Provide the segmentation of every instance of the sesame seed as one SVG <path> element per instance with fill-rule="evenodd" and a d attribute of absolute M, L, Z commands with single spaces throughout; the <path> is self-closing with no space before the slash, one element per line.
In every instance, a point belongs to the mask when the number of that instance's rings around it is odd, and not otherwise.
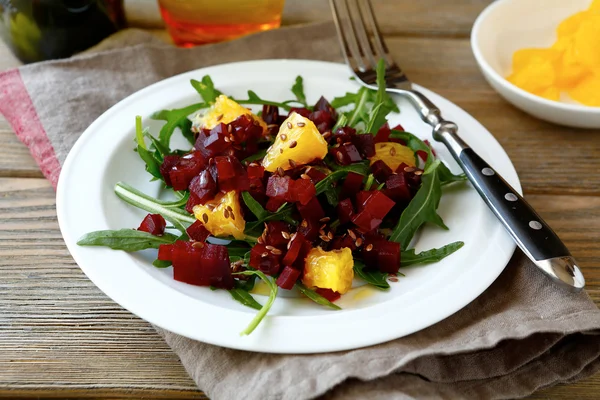
<path fill-rule="evenodd" d="M 331 240 L 328 236 L 322 235 L 321 234 L 320 239 L 326 242 L 329 242 Z"/>
<path fill-rule="evenodd" d="M 423 171 L 419 170 L 418 170 L 414 172 L 414 176 L 415 175 L 419 176 L 423 174 Z"/>
<path fill-rule="evenodd" d="M 204 247 L 204 243 L 202 242 L 195 242 L 191 245 L 195 248 L 200 248 L 200 249 Z"/>
<path fill-rule="evenodd" d="M 289 165 L 293 168 L 296 168 L 297 165 L 296 162 L 295 162 L 291 159 L 288 160 Z"/>
<path fill-rule="evenodd" d="M 290 129 L 292 129 L 293 126 L 291 122 L 288 121 L 287 123 L 287 127 Z"/>
<path fill-rule="evenodd" d="M 326 222 L 330 221 L 330 217 L 325 217 L 323 218 L 322 218 L 318 221 L 321 222 Z"/>
<path fill-rule="evenodd" d="M 223 114 L 219 114 L 221 115 L 217 116 L 216 121 L 217 119 L 217 122 L 221 120 L 222 120 L 223 116 Z"/>
<path fill-rule="evenodd" d="M 368 244 L 365 249 L 367 251 L 371 251 L 373 249 L 373 245 L 372 244 Z"/>
<path fill-rule="evenodd" d="M 411 173 L 409 172 L 414 172 L 415 170 L 415 168 L 411 167 L 405 167 L 404 170 L 404 172 Z"/>
<path fill-rule="evenodd" d="M 328 239 L 333 239 L 334 236 L 332 232 L 331 231 L 326 235 L 330 238 Z"/>
<path fill-rule="evenodd" d="M 297 143 L 296 141 L 291 141 L 293 142 L 290 142 L 289 148 L 292 148 L 296 147 Z"/>
<path fill-rule="evenodd" d="M 286 141 L 287 139 L 287 135 L 285 134 L 281 134 L 280 137 L 282 141 Z"/>
<path fill-rule="evenodd" d="M 286 239 L 290 240 L 288 239 L 290 239 L 290 234 L 288 232 L 282 231 L 281 233 L 283 238 Z"/>
<path fill-rule="evenodd" d="M 209 222 L 208 221 L 209 219 L 207 214 L 203 214 L 202 217 L 203 220 L 205 224 Z"/>
<path fill-rule="evenodd" d="M 271 251 L 275 249 L 275 247 L 268 245 L 264 247 L 268 250 L 272 250 Z"/>
<path fill-rule="evenodd" d="M 389 153 L 391 156 L 395 156 L 396 154 L 396 150 L 393 146 L 391 149 L 390 147 Z"/>
<path fill-rule="evenodd" d="M 309 176 L 305 174 L 302 174 L 299 176 L 303 179 L 311 179 L 310 176 Z"/>
<path fill-rule="evenodd" d="M 282 253 L 282 251 L 278 249 L 275 249 L 271 250 L 271 253 L 275 255 L 281 255 Z"/>
<path fill-rule="evenodd" d="M 363 244 L 363 242 L 361 238 L 357 238 L 355 242 L 355 244 L 358 248 L 359 247 Z"/>
<path fill-rule="evenodd" d="M 270 254 L 267 252 L 263 252 L 261 255 L 262 258 L 264 258 L 268 256 Z"/>
<path fill-rule="evenodd" d="M 305 123 L 303 122 L 298 122 L 297 125 L 299 127 L 304 127 L 305 125 Z"/>
<path fill-rule="evenodd" d="M 355 233 L 351 230 L 349 229 L 347 230 L 350 237 L 354 240 L 356 240 L 356 238 L 357 238 Z"/>

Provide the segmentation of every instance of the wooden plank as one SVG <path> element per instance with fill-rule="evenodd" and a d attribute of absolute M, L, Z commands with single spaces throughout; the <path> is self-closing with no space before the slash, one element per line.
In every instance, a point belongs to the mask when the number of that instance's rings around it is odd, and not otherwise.
<path fill-rule="evenodd" d="M 133 398 L 202 398 L 176 357 L 149 325 L 120 307 L 105 296 L 87 279 L 71 258 L 62 240 L 56 221 L 54 192 L 47 181 L 40 179 L 22 179 L 0 178 L 0 302 L 0 396 L 14 397 Z M 529 198 L 540 212 L 555 228 L 581 262 L 593 299 L 600 306 L 600 198 L 589 196 L 556 196 L 536 195 Z M 600 375 L 576 387 L 600 394 Z"/>

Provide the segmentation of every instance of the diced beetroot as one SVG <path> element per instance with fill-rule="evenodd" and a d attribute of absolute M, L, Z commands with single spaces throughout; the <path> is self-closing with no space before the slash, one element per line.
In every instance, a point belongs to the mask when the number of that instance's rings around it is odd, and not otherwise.
<path fill-rule="evenodd" d="M 314 106 L 313 109 L 316 111 L 325 111 L 331 114 L 334 119 L 337 119 L 337 113 L 336 111 L 326 99 L 322 96 L 321 96 Z"/>
<path fill-rule="evenodd" d="M 250 187 L 250 181 L 248 178 L 246 172 L 237 175 L 233 178 L 227 180 L 219 184 L 219 188 L 223 193 L 235 190 L 239 192 L 248 191 Z"/>
<path fill-rule="evenodd" d="M 193 205 L 204 204 L 208 201 L 212 200 L 215 196 L 217 192 L 217 185 L 213 177 L 208 170 L 203 170 L 198 176 L 194 177 L 190 183 L 189 187 L 190 193 L 190 200 L 192 200 L 192 196 L 194 196 Z"/>
<path fill-rule="evenodd" d="M 393 201 L 380 191 L 370 191 L 370 196 L 363 202 L 364 210 L 368 211 L 373 215 L 378 218 L 383 219 L 389 211 L 395 205 L 394 201 Z"/>
<path fill-rule="evenodd" d="M 277 106 L 267 105 L 263 105 L 261 116 L 267 125 L 274 124 L 279 125 L 278 121 L 279 117 L 279 109 Z"/>
<path fill-rule="evenodd" d="M 356 194 L 355 199 L 355 203 L 356 212 L 361 212 L 364 208 L 365 204 L 367 200 L 371 195 L 371 191 L 358 191 Z"/>
<path fill-rule="evenodd" d="M 436 153 L 435 151 L 432 147 L 430 142 L 428 140 L 424 140 L 424 142 L 431 150 L 432 154 L 434 157 L 438 155 Z"/>
<path fill-rule="evenodd" d="M 359 212 L 352 217 L 352 222 L 363 232 L 369 232 L 379 227 L 382 222 L 382 219 L 376 217 L 366 210 L 364 210 Z"/>
<path fill-rule="evenodd" d="M 202 222 L 197 220 L 187 228 L 186 231 L 190 239 L 197 241 L 204 242 L 211 233 L 207 230 Z"/>
<path fill-rule="evenodd" d="M 217 169 L 219 188 L 220 191 L 227 192 L 234 190 L 240 192 L 249 190 L 250 182 L 246 171 L 236 156 L 225 156 L 223 157 L 218 157 L 214 158 Z M 223 177 L 221 176 L 221 172 L 223 172 Z"/>
<path fill-rule="evenodd" d="M 293 180 L 288 176 L 283 176 L 273 175 L 269 177 L 267 183 L 266 194 L 271 198 L 281 199 L 287 201 L 293 201 L 293 192 L 292 194 Z"/>
<path fill-rule="evenodd" d="M 306 205 L 298 204 L 297 206 L 298 210 L 303 219 L 307 220 L 316 221 L 320 220 L 320 219 L 325 217 L 325 213 L 323 209 L 316 196 L 313 196 Z"/>
<path fill-rule="evenodd" d="M 306 219 L 301 222 L 298 228 L 298 233 L 302 235 L 310 242 L 314 241 L 318 236 L 321 223 L 316 220 L 311 219 L 307 220 Z"/>
<path fill-rule="evenodd" d="M 166 223 L 165 219 L 159 214 L 148 214 L 143 220 L 137 230 L 142 231 L 149 233 L 153 235 L 160 235 L 164 234 Z"/>
<path fill-rule="evenodd" d="M 398 173 L 405 173 L 405 169 L 408 168 L 414 168 L 412 167 L 411 167 L 407 164 L 403 162 L 398 166 L 398 167 L 395 172 Z"/>
<path fill-rule="evenodd" d="M 229 289 L 233 288 L 233 278 L 231 274 L 229 255 L 225 246 L 206 243 L 177 241 L 172 250 L 172 258 L 174 277 L 175 280 L 195 285 L 204 286 L 213 286 L 218 288 Z"/>
<path fill-rule="evenodd" d="M 310 249 L 310 245 L 304 236 L 300 234 L 296 234 L 290 242 L 289 247 L 285 255 L 282 260 L 283 265 L 293 265 L 299 258 L 302 262 Z"/>
<path fill-rule="evenodd" d="M 283 249 L 285 249 L 289 240 L 283 236 L 282 232 L 289 236 L 289 226 L 285 222 L 279 221 L 267 221 L 267 227 L 266 244 L 272 246 Z"/>
<path fill-rule="evenodd" d="M 222 153 L 231 147 L 231 141 L 228 130 L 227 125 L 220 123 L 210 130 L 209 136 L 204 137 L 201 134 L 196 141 L 195 146 L 205 157 L 213 157 Z"/>
<path fill-rule="evenodd" d="M 249 265 L 254 268 L 259 270 L 268 275 L 274 276 L 278 274 L 281 268 L 280 262 L 281 254 L 274 254 L 272 250 L 267 249 L 266 245 L 262 244 L 257 244 L 251 249 L 250 256 L 250 260 Z"/>
<path fill-rule="evenodd" d="M 265 168 L 260 165 L 255 163 L 250 163 L 247 168 L 247 172 L 249 179 L 262 179 L 264 175 L 264 169 Z"/>
<path fill-rule="evenodd" d="M 172 250 L 174 246 L 173 244 L 162 244 L 160 245 L 159 246 L 157 259 L 164 261 L 172 261 Z"/>
<path fill-rule="evenodd" d="M 381 160 L 377 160 L 372 164 L 370 168 L 374 176 L 378 182 L 384 182 L 392 175 L 393 171 L 385 162 Z"/>
<path fill-rule="evenodd" d="M 368 133 L 366 134 L 360 134 L 355 136 L 352 141 L 357 148 L 361 155 L 365 158 L 369 158 L 375 156 L 375 139 L 373 135 Z"/>
<path fill-rule="evenodd" d="M 337 129 L 332 135 L 332 141 L 339 144 L 347 142 L 354 142 L 354 140 L 356 135 L 356 131 L 353 127 L 345 126 Z"/>
<path fill-rule="evenodd" d="M 332 128 L 336 121 L 334 116 L 329 111 L 325 111 L 317 110 L 319 111 L 314 111 L 307 117 L 312 121 L 313 121 L 320 133 L 324 133 L 328 131 Z"/>
<path fill-rule="evenodd" d="M 311 113 L 311 111 L 309 109 L 305 108 L 300 108 L 292 107 L 289 112 L 288 116 L 295 112 L 300 115 L 306 118 L 309 118 L 309 116 Z"/>
<path fill-rule="evenodd" d="M 219 182 L 227 180 L 235 176 L 235 170 L 233 165 L 234 159 L 238 162 L 237 158 L 229 156 L 218 156 L 214 158 L 214 159 L 217 170 L 218 178 Z"/>
<path fill-rule="evenodd" d="M 188 188 L 188 186 L 193 178 L 198 175 L 205 165 L 205 159 L 199 151 L 192 151 L 192 152 L 181 157 L 169 173 L 171 184 L 174 190 L 184 190 Z"/>
<path fill-rule="evenodd" d="M 346 142 L 337 147 L 331 147 L 329 152 L 334 158 L 338 164 L 342 165 L 346 165 L 363 160 L 355 145 L 349 142 Z"/>
<path fill-rule="evenodd" d="M 404 132 L 405 130 L 402 125 L 398 124 L 392 128 L 390 129 L 392 130 Z"/>
<path fill-rule="evenodd" d="M 415 152 L 422 161 L 423 159 L 423 162 L 426 162 L 428 157 L 428 153 L 422 150 L 416 150 L 416 152 Z"/>
<path fill-rule="evenodd" d="M 356 245 L 356 240 L 351 237 L 347 234 L 342 235 L 344 236 L 336 236 L 332 242 L 331 241 L 330 249 L 335 250 L 343 249 L 344 248 L 348 248 L 352 250 L 352 251 L 356 250 L 357 246 Z"/>
<path fill-rule="evenodd" d="M 248 190 L 254 199 L 264 206 L 268 199 L 265 192 L 266 189 L 264 185 L 262 180 L 258 179 L 250 179 L 249 186 Z"/>
<path fill-rule="evenodd" d="M 386 122 L 378 131 L 375 136 L 374 141 L 375 143 L 390 142 L 389 137 L 391 133 L 391 130 L 388 123 Z"/>
<path fill-rule="evenodd" d="M 412 197 L 411 191 L 410 189 L 404 173 L 398 173 L 393 175 L 390 175 L 386 181 L 386 188 L 384 191 L 385 195 L 397 203 L 404 203 L 410 201 Z"/>
<path fill-rule="evenodd" d="M 163 162 L 160 167 L 160 172 L 167 186 L 172 186 L 170 176 L 170 172 L 180 159 L 180 156 L 174 155 L 168 155 L 164 157 Z"/>
<path fill-rule="evenodd" d="M 379 191 L 371 191 L 366 199 L 364 199 L 365 195 L 361 191 L 357 196 L 357 210 L 359 209 L 352 219 L 352 222 L 358 226 L 363 232 L 368 232 L 377 228 L 381 223 L 386 214 L 390 211 L 395 204 L 392 200 Z"/>
<path fill-rule="evenodd" d="M 343 183 L 342 190 L 340 194 L 340 198 L 342 199 L 354 196 L 358 192 L 361 190 L 364 178 L 364 176 L 360 174 L 353 172 L 349 172 L 346 177 Z"/>
<path fill-rule="evenodd" d="M 397 274 L 399 270 L 401 258 L 401 251 L 399 243 L 384 240 L 379 242 L 376 249 L 378 260 L 378 267 L 381 272 L 392 274 Z"/>
<path fill-rule="evenodd" d="M 290 266 L 286 266 L 282 271 L 276 281 L 276 284 L 283 289 L 289 290 L 293 288 L 294 285 L 298 279 L 301 273 L 301 271 Z"/>
<path fill-rule="evenodd" d="M 336 209 L 340 224 L 344 224 L 350 222 L 354 214 L 354 208 L 351 200 L 352 199 L 348 198 L 340 201 L 339 202 Z"/>
<path fill-rule="evenodd" d="M 323 172 L 316 168 L 310 168 L 309 170 L 305 172 L 311 179 L 315 184 L 324 179 L 327 177 L 327 174 Z"/>
<path fill-rule="evenodd" d="M 298 201 L 302 205 L 307 205 L 311 200 L 316 198 L 316 190 L 315 186 L 311 180 L 307 179 L 299 179 L 293 182 L 293 194 L 292 196 L 294 201 Z"/>
<path fill-rule="evenodd" d="M 341 297 L 340 293 L 334 291 L 330 289 L 317 288 L 316 287 L 315 292 L 325 298 L 331 302 L 335 302 L 337 300 Z"/>
<path fill-rule="evenodd" d="M 286 202 L 284 199 L 276 198 L 269 198 L 265 206 L 266 210 L 267 210 L 271 212 L 275 212 Z"/>
<path fill-rule="evenodd" d="M 245 114 L 240 116 L 235 120 L 230 123 L 231 131 L 230 130 L 231 137 L 236 144 L 238 144 L 257 141 L 263 134 L 263 127 L 255 119 L 248 115 Z"/>
<path fill-rule="evenodd" d="M 193 212 L 194 205 L 195 206 L 201 203 L 198 197 L 192 193 L 190 193 L 190 195 L 186 204 L 185 209 L 188 212 L 192 214 L 193 214 L 194 210 Z"/>

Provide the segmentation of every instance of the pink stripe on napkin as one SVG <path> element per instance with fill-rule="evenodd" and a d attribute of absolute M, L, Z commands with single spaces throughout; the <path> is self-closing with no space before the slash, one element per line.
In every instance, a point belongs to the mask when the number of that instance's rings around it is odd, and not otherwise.
<path fill-rule="evenodd" d="M 19 70 L 14 69 L 0 73 L 0 111 L 11 125 L 18 138 L 22 142 L 29 148 L 30 152 L 44 175 L 52 184 L 56 188 L 61 168 L 53 147 L 39 119 L 34 106 L 21 77 Z"/>

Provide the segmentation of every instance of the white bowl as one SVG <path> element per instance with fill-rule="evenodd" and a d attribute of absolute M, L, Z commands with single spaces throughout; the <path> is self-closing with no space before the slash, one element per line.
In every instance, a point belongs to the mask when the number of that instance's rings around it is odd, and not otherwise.
<path fill-rule="evenodd" d="M 588 8 L 593 0 L 497 0 L 485 9 L 476 20 L 471 35 L 471 46 L 476 60 L 485 78 L 498 93 L 515 106 L 536 117 L 557 124 L 581 128 L 600 128 L 600 107 L 592 107 L 579 104 L 565 96 L 559 101 L 551 101 L 529 93 L 508 82 L 505 78 L 511 73 L 513 53 L 519 49 L 531 47 L 549 47 L 556 41 L 556 29 L 560 22 L 571 15 Z"/>

